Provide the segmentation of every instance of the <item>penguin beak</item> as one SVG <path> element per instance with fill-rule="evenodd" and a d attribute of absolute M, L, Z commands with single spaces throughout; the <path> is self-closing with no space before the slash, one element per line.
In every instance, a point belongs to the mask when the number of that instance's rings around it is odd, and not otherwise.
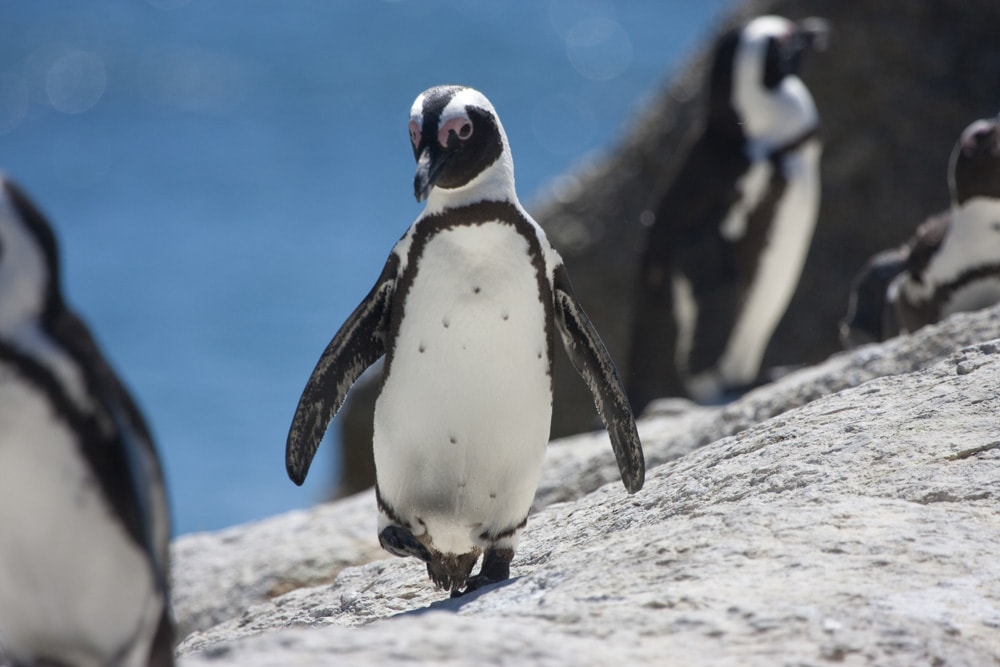
<path fill-rule="evenodd" d="M 418 202 L 424 201 L 440 175 L 443 167 L 451 153 L 435 149 L 433 145 L 425 146 L 418 156 L 416 172 L 414 178 L 414 194 Z"/>
<path fill-rule="evenodd" d="M 796 75 L 806 52 L 810 50 L 822 51 L 826 48 L 829 32 L 828 24 L 824 19 L 816 18 L 807 18 L 796 24 L 793 31 L 781 41 L 774 69 L 766 79 L 765 83 L 770 82 L 769 87 L 780 82 L 784 76 Z"/>

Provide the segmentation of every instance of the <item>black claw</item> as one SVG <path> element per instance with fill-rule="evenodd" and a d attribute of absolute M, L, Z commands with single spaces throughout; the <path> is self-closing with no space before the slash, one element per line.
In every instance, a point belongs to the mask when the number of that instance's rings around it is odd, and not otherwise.
<path fill-rule="evenodd" d="M 383 549 L 399 557 L 415 557 L 426 563 L 430 563 L 432 556 L 428 548 L 416 539 L 410 530 L 398 525 L 390 525 L 381 531 L 379 535 L 379 542 Z"/>
<path fill-rule="evenodd" d="M 465 554 L 447 554 L 435 553 L 433 560 L 427 564 L 428 575 L 438 588 L 455 592 L 465 586 L 471 572 L 479 558 L 480 553 L 479 549 L 475 549 Z"/>

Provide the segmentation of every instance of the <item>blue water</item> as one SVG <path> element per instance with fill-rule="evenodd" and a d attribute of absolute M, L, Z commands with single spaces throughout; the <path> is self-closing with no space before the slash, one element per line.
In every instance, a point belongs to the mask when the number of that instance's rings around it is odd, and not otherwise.
<path fill-rule="evenodd" d="M 441 0 L 88 0 L 0 0 L 0 166 L 22 184 L 48 214 L 62 243 L 65 289 L 144 408 L 165 461 L 177 533 L 213 529 L 312 504 L 325 496 L 335 476 L 337 438 L 327 437 L 304 488 L 295 487 L 284 474 L 283 441 L 301 390 L 324 345 L 374 282 L 392 245 L 421 210 L 412 195 L 413 162 L 405 126 L 411 101 L 421 90 L 440 83 L 463 83 L 483 90 L 498 109 L 513 147 L 519 193 L 528 208 L 549 181 L 596 151 L 607 150 L 644 103 L 709 34 L 728 3 L 724 0 L 672 2 Z"/>

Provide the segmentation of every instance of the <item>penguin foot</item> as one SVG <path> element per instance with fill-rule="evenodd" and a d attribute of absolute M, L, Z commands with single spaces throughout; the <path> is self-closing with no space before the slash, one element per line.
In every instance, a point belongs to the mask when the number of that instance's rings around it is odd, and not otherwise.
<path fill-rule="evenodd" d="M 401 557 L 415 557 L 426 563 L 431 563 L 432 555 L 426 546 L 416 539 L 409 529 L 396 525 L 389 525 L 379 533 L 379 542 L 382 548 L 392 554 Z"/>
<path fill-rule="evenodd" d="M 433 558 L 427 565 L 427 573 L 438 589 L 452 590 L 452 594 L 465 586 L 470 574 L 478 559 L 481 551 L 477 548 L 465 554 L 443 554 L 435 551 Z"/>
<path fill-rule="evenodd" d="M 509 548 L 489 548 L 485 553 L 482 566 L 478 574 L 467 579 L 465 590 L 452 590 L 451 597 L 455 598 L 492 584 L 507 580 L 510 575 L 510 564 L 514 555 L 514 550 Z"/>

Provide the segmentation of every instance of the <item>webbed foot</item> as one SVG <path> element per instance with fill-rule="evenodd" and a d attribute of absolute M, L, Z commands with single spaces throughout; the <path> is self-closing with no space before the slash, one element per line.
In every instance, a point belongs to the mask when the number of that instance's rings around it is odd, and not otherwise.
<path fill-rule="evenodd" d="M 478 548 L 465 554 L 443 554 L 435 552 L 433 559 L 427 565 L 428 574 L 438 589 L 452 590 L 452 594 L 466 584 L 470 574 L 480 555 Z"/>
<path fill-rule="evenodd" d="M 492 584 L 507 580 L 510 575 L 510 564 L 514 555 L 514 550 L 509 548 L 489 548 L 485 553 L 482 565 L 478 574 L 467 579 L 465 590 L 452 590 L 451 597 L 455 598 Z"/>
<path fill-rule="evenodd" d="M 379 533 L 379 542 L 383 549 L 394 555 L 401 557 L 415 557 L 426 563 L 431 563 L 432 555 L 425 545 L 419 542 L 409 529 L 396 525 L 389 525 Z"/>

